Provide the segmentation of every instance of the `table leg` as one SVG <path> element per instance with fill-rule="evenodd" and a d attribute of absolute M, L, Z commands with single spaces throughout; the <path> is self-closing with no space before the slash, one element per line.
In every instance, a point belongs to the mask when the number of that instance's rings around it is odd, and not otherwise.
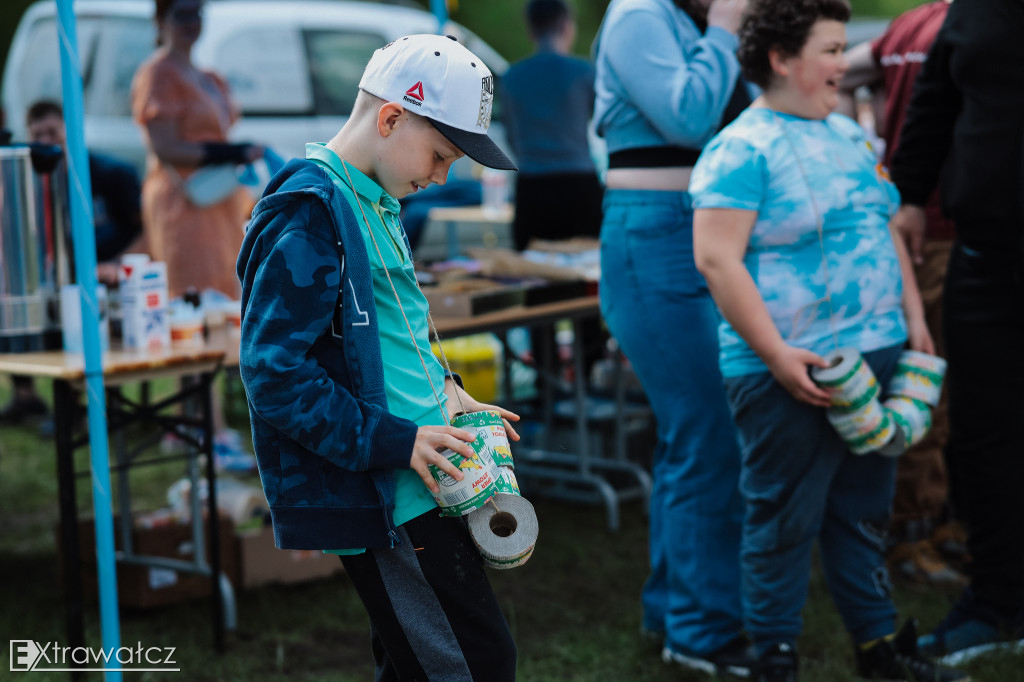
<path fill-rule="evenodd" d="M 55 433 L 59 498 L 67 635 L 69 648 L 85 647 L 80 546 L 78 528 L 73 438 L 75 401 L 73 391 L 68 382 L 56 379 L 53 384 Z M 84 680 L 84 671 L 76 670 L 71 672 L 71 680 Z"/>
<path fill-rule="evenodd" d="M 203 449 L 206 459 L 206 475 L 208 483 L 208 521 L 210 545 L 209 565 L 211 570 L 212 604 L 215 613 L 214 624 L 214 637 L 215 649 L 222 654 L 225 650 L 225 629 L 222 585 L 220 580 L 221 566 L 220 539 L 216 482 L 216 471 L 213 448 L 212 386 L 215 373 L 202 374 L 203 389 L 202 394 Z"/>
<path fill-rule="evenodd" d="M 590 454 L 588 426 L 588 399 L 586 393 L 587 380 L 583 356 L 583 322 L 578 318 L 573 320 L 573 331 L 574 395 L 576 410 L 577 446 L 580 459 L 580 469 L 584 474 L 589 474 L 589 460 Z"/>

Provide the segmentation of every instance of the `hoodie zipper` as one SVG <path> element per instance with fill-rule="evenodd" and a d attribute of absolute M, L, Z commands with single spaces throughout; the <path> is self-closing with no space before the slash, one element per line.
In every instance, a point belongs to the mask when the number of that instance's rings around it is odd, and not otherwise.
<path fill-rule="evenodd" d="M 402 542 L 396 528 L 393 523 L 393 518 L 388 511 L 388 506 L 383 493 L 381 486 L 378 481 L 376 476 L 373 476 L 374 485 L 381 503 L 382 513 L 384 515 L 385 523 L 390 541 L 390 547 L 393 548 Z"/>

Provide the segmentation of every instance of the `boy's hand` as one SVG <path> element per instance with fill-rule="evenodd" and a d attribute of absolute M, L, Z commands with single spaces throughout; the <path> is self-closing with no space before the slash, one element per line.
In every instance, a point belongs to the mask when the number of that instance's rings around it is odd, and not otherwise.
<path fill-rule="evenodd" d="M 447 409 L 449 414 L 454 414 L 460 412 L 496 411 L 501 415 L 509 439 L 517 442 L 521 438 L 509 422 L 519 422 L 520 416 L 504 408 L 494 405 L 482 403 L 474 399 L 451 378 L 446 378 L 444 392 L 448 398 Z"/>
<path fill-rule="evenodd" d="M 474 435 L 467 431 L 450 426 L 441 426 L 429 425 L 418 428 L 409 467 L 417 472 L 428 489 L 435 493 L 439 492 L 439 486 L 430 473 L 428 465 L 433 464 L 457 480 L 463 479 L 463 473 L 440 452 L 446 449 L 450 449 L 468 458 L 474 456 L 475 452 L 469 444 L 475 439 Z"/>

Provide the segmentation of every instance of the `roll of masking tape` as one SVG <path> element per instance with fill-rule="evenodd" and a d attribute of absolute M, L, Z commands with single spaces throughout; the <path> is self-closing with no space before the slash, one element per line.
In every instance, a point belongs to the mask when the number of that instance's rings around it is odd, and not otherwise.
<path fill-rule="evenodd" d="M 485 565 L 500 570 L 509 569 L 525 564 L 533 553 L 539 533 L 539 525 L 535 511 L 531 503 L 523 497 L 498 492 L 489 503 L 469 514 L 468 519 L 469 532 L 480 553 Z"/>
<path fill-rule="evenodd" d="M 896 434 L 896 425 L 892 418 L 877 399 L 873 399 L 854 411 L 845 411 L 828 408 L 827 415 L 829 421 L 843 440 L 854 454 L 862 455 L 877 451 L 889 444 Z"/>
<path fill-rule="evenodd" d="M 458 481 L 433 464 L 428 467 L 433 478 L 439 485 L 439 491 L 431 494 L 441 508 L 443 516 L 458 516 L 467 514 L 482 507 L 492 495 L 497 492 L 497 480 L 500 475 L 500 469 L 494 462 L 482 436 L 478 435 L 472 444 L 474 455 L 468 458 L 447 448 L 442 454 L 464 474 L 463 479 Z"/>
<path fill-rule="evenodd" d="M 947 364 L 945 360 L 936 356 L 914 351 L 905 351 L 899 358 L 896 370 L 889 384 L 888 394 L 915 399 L 933 407 L 938 405 Z"/>
<path fill-rule="evenodd" d="M 816 367 L 811 370 L 812 379 L 829 393 L 832 410 L 855 411 L 878 397 L 880 389 L 878 382 L 870 368 L 856 348 L 840 348 L 829 353 L 822 358 L 828 363 L 828 367 Z"/>
<path fill-rule="evenodd" d="M 871 400 L 856 410 L 846 411 L 831 408 L 827 409 L 827 416 L 829 421 L 843 440 L 849 443 L 855 442 L 876 432 L 886 422 L 886 414 L 879 400 Z"/>
<path fill-rule="evenodd" d="M 887 413 L 883 421 L 876 430 L 866 435 L 859 439 L 847 442 L 851 452 L 857 455 L 864 455 L 878 451 L 887 445 L 893 438 L 896 434 L 896 425 Z"/>
<path fill-rule="evenodd" d="M 489 410 L 476 412 L 458 414 L 451 419 L 451 425 L 483 435 L 486 445 L 490 448 L 493 459 L 500 466 L 514 467 L 508 436 L 501 416 L 497 411 Z"/>
<path fill-rule="evenodd" d="M 896 425 L 897 434 L 892 443 L 880 450 L 881 455 L 898 456 L 921 441 L 932 427 L 932 414 L 928 405 L 918 400 L 901 396 L 891 396 L 883 403 L 883 407 L 890 415 Z"/>

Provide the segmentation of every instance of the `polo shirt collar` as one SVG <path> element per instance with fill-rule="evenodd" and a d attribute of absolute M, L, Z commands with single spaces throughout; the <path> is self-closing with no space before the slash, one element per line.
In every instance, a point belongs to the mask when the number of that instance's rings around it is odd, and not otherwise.
<path fill-rule="evenodd" d="M 322 143 L 306 143 L 306 158 L 318 160 L 328 166 L 336 176 L 353 190 L 360 197 L 374 206 L 378 206 L 384 211 L 399 214 L 401 207 L 399 202 L 385 191 L 379 184 L 350 163 L 344 164 L 335 152 Z"/>

